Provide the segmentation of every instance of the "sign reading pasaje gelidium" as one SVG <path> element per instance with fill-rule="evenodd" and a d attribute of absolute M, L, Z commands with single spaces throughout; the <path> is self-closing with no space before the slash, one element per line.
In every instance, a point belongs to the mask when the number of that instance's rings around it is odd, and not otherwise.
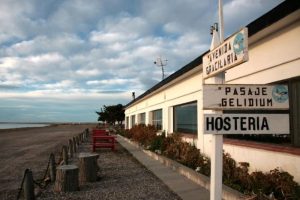
<path fill-rule="evenodd" d="M 259 110 L 282 109 L 289 109 L 289 98 L 288 89 L 287 85 L 231 85 L 211 84 L 203 85 L 203 93 L 206 95 L 203 95 L 203 108 L 206 109 L 229 110 L 234 110 L 232 109 L 240 110 L 249 109 L 254 110 L 261 109 Z"/>
<path fill-rule="evenodd" d="M 207 134 L 289 134 L 289 114 L 204 114 L 204 133 Z"/>
<path fill-rule="evenodd" d="M 203 56 L 203 78 L 205 79 L 215 75 L 220 72 L 224 71 L 228 69 L 244 62 L 248 60 L 248 30 L 247 28 L 243 28 L 243 29 L 224 41 L 223 43 L 210 52 Z"/>

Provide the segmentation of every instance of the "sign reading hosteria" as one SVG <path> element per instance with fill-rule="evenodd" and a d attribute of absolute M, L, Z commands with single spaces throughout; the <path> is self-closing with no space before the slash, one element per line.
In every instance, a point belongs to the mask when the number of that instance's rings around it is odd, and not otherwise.
<path fill-rule="evenodd" d="M 204 114 L 204 133 L 207 134 L 289 134 L 289 114 Z"/>
<path fill-rule="evenodd" d="M 203 105 L 204 109 L 216 109 L 225 110 L 234 109 L 238 110 L 245 109 L 289 109 L 289 100 L 288 87 L 285 85 L 224 85 L 212 84 L 210 85 L 203 85 Z"/>
<path fill-rule="evenodd" d="M 248 60 L 248 33 L 247 28 L 243 28 L 243 29 L 224 41 L 223 43 L 210 52 L 203 56 L 203 77 L 204 79 L 215 75 L 220 72 L 224 71 L 239 64 Z"/>

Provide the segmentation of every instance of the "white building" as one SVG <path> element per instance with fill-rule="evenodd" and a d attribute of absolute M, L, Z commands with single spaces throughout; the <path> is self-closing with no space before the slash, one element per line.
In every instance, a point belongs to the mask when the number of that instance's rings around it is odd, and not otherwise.
<path fill-rule="evenodd" d="M 292 174 L 297 182 L 300 183 L 300 65 L 300 15 L 299 2 L 295 1 L 286 1 L 281 4 L 258 19 L 247 25 L 249 36 L 249 61 L 226 71 L 225 84 L 260 84 L 283 83 L 288 85 L 289 89 L 290 108 L 289 112 L 290 122 L 290 132 L 288 144 L 278 144 L 256 142 L 249 140 L 245 140 L 224 138 L 224 142 L 223 149 L 227 152 L 238 162 L 249 162 L 251 171 L 259 170 L 268 171 L 278 167 Z M 135 124 L 143 123 L 156 125 L 159 129 L 164 131 L 168 134 L 179 133 L 183 135 L 184 139 L 193 143 L 204 153 L 210 157 L 211 151 L 211 135 L 203 135 L 203 77 L 202 58 L 205 53 L 200 56 L 141 95 L 127 105 L 126 106 L 125 114 L 126 128 L 130 128 Z"/>

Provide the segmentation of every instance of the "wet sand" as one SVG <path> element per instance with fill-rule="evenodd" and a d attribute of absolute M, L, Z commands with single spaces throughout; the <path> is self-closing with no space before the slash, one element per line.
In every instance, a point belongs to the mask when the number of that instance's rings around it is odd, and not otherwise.
<path fill-rule="evenodd" d="M 0 129 L 0 161 L 1 165 L 0 170 L 0 199 L 15 199 L 22 180 L 25 168 L 29 168 L 33 171 L 34 179 L 42 177 L 44 172 L 46 169 L 49 158 L 51 152 L 55 153 L 55 155 L 59 155 L 62 145 L 67 145 L 70 138 L 82 132 L 87 128 L 91 128 L 95 125 L 89 124 L 84 124 L 80 125 L 55 125 L 46 127 L 32 128 L 6 129 Z"/>

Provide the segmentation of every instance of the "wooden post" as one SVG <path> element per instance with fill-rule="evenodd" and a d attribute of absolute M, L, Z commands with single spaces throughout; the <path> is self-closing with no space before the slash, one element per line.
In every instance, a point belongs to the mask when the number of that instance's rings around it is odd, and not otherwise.
<path fill-rule="evenodd" d="M 76 147 L 76 140 L 74 135 L 73 140 L 73 148 L 75 154 L 77 152 Z"/>
<path fill-rule="evenodd" d="M 83 143 L 83 140 L 82 133 L 79 134 L 80 142 L 81 143 Z"/>
<path fill-rule="evenodd" d="M 56 174 L 56 168 L 55 157 L 53 153 L 51 153 L 50 156 L 50 167 L 49 165 L 50 176 L 51 182 L 55 182 Z"/>
<path fill-rule="evenodd" d="M 84 131 L 80 134 L 82 134 L 82 139 L 84 143 L 85 141 L 85 131 Z"/>
<path fill-rule="evenodd" d="M 62 152 L 64 164 L 65 165 L 69 164 L 68 163 L 68 154 L 67 147 L 64 145 L 62 148 Z"/>
<path fill-rule="evenodd" d="M 73 143 L 71 139 L 69 141 L 69 150 L 70 158 L 73 158 L 73 149 L 74 151 L 73 147 Z"/>
<path fill-rule="evenodd" d="M 76 138 L 75 136 L 77 146 L 79 146 L 79 139 L 77 135 Z"/>
<path fill-rule="evenodd" d="M 77 166 L 73 165 L 63 165 L 58 167 L 57 166 L 56 181 L 54 187 L 54 191 L 59 192 L 66 192 L 77 191 L 79 190 L 78 173 L 79 171 Z"/>
<path fill-rule="evenodd" d="M 86 129 L 84 133 L 85 134 L 85 138 L 87 141 L 88 137 L 88 129 Z"/>
<path fill-rule="evenodd" d="M 97 162 L 97 160 L 99 156 L 99 154 L 93 153 L 80 153 L 79 156 L 79 179 L 80 183 L 89 182 L 93 182 L 97 180 L 97 173 L 99 169 Z"/>
<path fill-rule="evenodd" d="M 34 192 L 34 188 L 33 175 L 31 170 L 29 169 L 26 170 L 26 171 L 24 183 L 24 196 L 25 200 L 34 200 L 35 198 Z"/>

